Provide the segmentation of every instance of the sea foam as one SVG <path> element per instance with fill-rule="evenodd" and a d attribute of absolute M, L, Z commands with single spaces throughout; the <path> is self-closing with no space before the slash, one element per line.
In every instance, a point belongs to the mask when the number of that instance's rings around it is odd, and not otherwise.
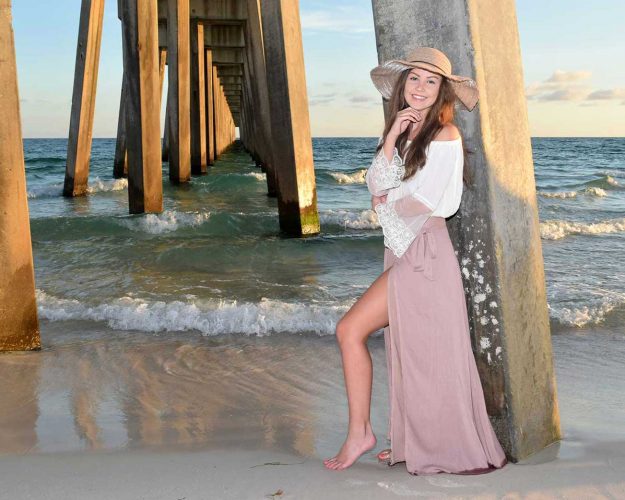
<path fill-rule="evenodd" d="M 115 218 L 116 222 L 134 231 L 145 232 L 151 234 L 161 234 L 174 231 L 186 227 L 195 227 L 200 225 L 210 218 L 210 212 L 194 213 L 181 212 L 173 210 L 166 210 L 159 214 L 149 214 L 127 218 Z"/>
<path fill-rule="evenodd" d="M 327 225 L 338 225 L 345 228 L 356 229 L 376 229 L 380 227 L 378 222 L 377 215 L 373 210 L 355 211 L 338 209 L 340 210 L 327 210 L 320 212 L 320 223 Z"/>
<path fill-rule="evenodd" d="M 602 323 L 608 314 L 616 308 L 621 307 L 625 305 L 625 294 L 615 293 L 611 293 L 602 298 L 600 303 L 591 305 L 583 305 L 579 307 L 549 307 L 549 313 L 552 318 L 562 325 L 580 327 Z"/>
<path fill-rule="evenodd" d="M 330 176 L 331 176 L 340 184 L 365 184 L 365 176 L 368 169 L 361 169 L 354 173 L 348 174 L 341 172 L 330 172 Z"/>
<path fill-rule="evenodd" d="M 261 336 L 281 332 L 312 332 L 322 335 L 330 335 L 334 333 L 336 323 L 352 304 L 326 305 L 289 303 L 277 300 L 263 299 L 258 303 L 219 300 L 199 301 L 192 299 L 185 301 L 152 301 L 127 296 L 97 305 L 87 305 L 78 300 L 58 298 L 37 289 L 36 296 L 40 317 L 52 321 L 75 320 L 102 321 L 115 330 L 134 330 L 151 332 L 196 330 L 207 336 L 222 334 L 239 333 Z"/>
<path fill-rule="evenodd" d="M 265 181 L 266 179 L 266 173 L 260 172 L 249 172 L 242 175 L 249 177 L 253 177 L 257 180 L 261 181 Z"/>
<path fill-rule="evenodd" d="M 574 198 L 580 194 L 584 194 L 589 196 L 602 197 L 608 196 L 605 190 L 599 187 L 590 186 L 580 191 L 569 191 L 555 192 L 539 191 L 537 195 L 547 198 L 557 198 L 561 199 Z"/>
<path fill-rule="evenodd" d="M 553 220 L 540 223 L 541 238 L 549 240 L 556 240 L 564 238 L 570 235 L 596 235 L 616 233 L 625 231 L 625 218 L 592 223 L 587 223 L 563 221 Z"/>
<path fill-rule="evenodd" d="M 121 179 L 101 180 L 98 176 L 96 178 L 90 181 L 87 189 L 87 193 L 92 194 L 107 192 L 120 191 L 126 189 L 128 185 L 127 179 Z M 30 199 L 62 196 L 63 188 L 63 183 L 55 183 L 31 188 L 27 193 L 27 197 Z"/>

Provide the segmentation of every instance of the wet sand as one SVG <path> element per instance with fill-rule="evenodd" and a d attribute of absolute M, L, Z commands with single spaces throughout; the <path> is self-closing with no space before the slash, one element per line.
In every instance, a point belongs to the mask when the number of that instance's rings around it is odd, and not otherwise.
<path fill-rule="evenodd" d="M 377 463 L 372 452 L 353 467 L 343 472 L 326 471 L 320 460 L 335 453 L 344 438 L 347 414 L 339 352 L 332 336 L 274 334 L 267 337 L 226 336 L 204 337 L 195 332 L 156 334 L 94 330 L 93 323 L 42 322 L 42 337 L 45 347 L 41 352 L 2 354 L 0 362 L 0 498 L 142 498 L 173 499 L 238 498 L 339 498 L 386 498 L 407 497 L 442 498 L 625 498 L 625 336 L 619 332 L 563 332 L 553 337 L 560 408 L 564 439 L 528 460 L 485 475 L 471 477 L 447 475 L 417 477 L 409 475 L 401 463 L 391 468 Z M 387 399 L 383 343 L 381 337 L 373 337 L 369 343 L 374 362 L 373 425 L 378 438 L 378 450 L 385 447 Z"/>

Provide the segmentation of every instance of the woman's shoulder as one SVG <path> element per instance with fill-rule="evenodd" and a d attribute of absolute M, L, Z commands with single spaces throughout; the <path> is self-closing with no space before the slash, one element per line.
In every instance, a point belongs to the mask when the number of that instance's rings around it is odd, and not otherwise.
<path fill-rule="evenodd" d="M 437 143 L 449 143 L 453 144 L 461 140 L 460 133 L 458 129 L 454 124 L 449 123 L 444 125 L 434 138 L 432 142 Z"/>

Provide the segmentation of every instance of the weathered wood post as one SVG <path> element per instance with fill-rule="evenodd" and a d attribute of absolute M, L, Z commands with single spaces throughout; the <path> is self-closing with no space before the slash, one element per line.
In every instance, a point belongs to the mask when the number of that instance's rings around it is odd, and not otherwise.
<path fill-rule="evenodd" d="M 212 49 L 207 48 L 205 54 L 205 74 L 206 96 L 206 116 L 205 121 L 206 127 L 206 138 L 207 162 L 210 166 L 214 163 L 215 159 L 214 124 L 214 110 L 213 87 L 213 64 Z"/>
<path fill-rule="evenodd" d="M 190 113 L 190 47 L 189 0 L 168 0 L 168 11 L 167 34 L 169 55 L 168 74 L 168 96 L 166 125 L 167 133 L 169 169 L 169 178 L 172 183 L 181 183 L 189 181 L 191 172 Z"/>
<path fill-rule="evenodd" d="M 219 118 L 220 114 L 219 90 L 220 84 L 217 66 L 213 65 L 212 71 L 213 79 L 212 77 L 213 99 L 213 121 L 211 125 L 214 144 L 214 159 L 217 160 L 219 156 L 220 152 L 218 148 L 219 144 L 218 132 L 220 120 Z"/>
<path fill-rule="evenodd" d="M 206 89 L 205 82 L 205 69 L 204 26 L 202 22 L 194 18 L 191 22 L 190 33 L 191 55 L 191 170 L 193 175 L 204 174 L 207 172 L 206 145 L 206 117 L 205 108 L 206 104 L 205 93 Z"/>
<path fill-rule="evenodd" d="M 169 89 L 166 97 L 167 101 L 166 102 L 165 119 L 163 135 L 162 144 L 162 161 L 169 161 L 169 137 L 170 133 L 169 128 L 170 127 L 169 120 L 170 112 L 169 93 Z"/>
<path fill-rule="evenodd" d="M 117 135 L 114 159 L 113 174 L 114 178 L 118 178 L 127 177 L 128 173 L 127 143 L 126 134 L 126 110 L 127 88 L 127 79 L 126 70 L 124 69 L 120 99 L 119 114 L 118 118 Z"/>
<path fill-rule="evenodd" d="M 95 104 L 99 59 L 103 20 L 104 0 L 82 0 L 80 16 L 75 68 L 73 92 L 67 153 L 67 159 L 63 195 L 69 197 L 83 195 L 87 190 Z"/>
<path fill-rule="evenodd" d="M 272 69 L 267 72 L 268 93 L 271 111 L 271 126 L 274 164 L 276 169 L 280 228 L 288 234 L 299 235 L 317 234 L 320 228 L 319 223 L 308 106 L 299 11 L 299 3 L 291 0 L 263 0 L 261 4 L 262 26 L 266 67 Z"/>
<path fill-rule="evenodd" d="M 221 91 L 221 84 L 217 69 L 218 68 L 214 67 L 213 76 L 213 88 L 214 110 L 215 148 L 215 157 L 217 158 L 221 155 L 222 151 L 223 120 L 223 105 Z"/>
<path fill-rule="evenodd" d="M 512 460 L 522 459 L 560 438 L 559 420 L 552 355 L 530 138 L 527 116 L 517 24 L 513 0 L 465 0 L 451 4 L 432 0 L 372 0 L 379 60 L 383 61 L 404 56 L 407 50 L 418 45 L 440 48 L 450 57 L 454 73 L 475 76 L 481 97 L 479 106 L 471 113 L 461 111 L 457 116 L 467 146 L 474 154 L 469 156 L 473 167 L 474 181 L 464 195 L 459 213 L 450 222 L 464 277 L 474 348 L 490 416 L 501 443 Z"/>
<path fill-rule="evenodd" d="M 36 304 L 33 261 L 26 187 L 16 62 L 10 0 L 0 0 L 0 118 L 0 191 L 0 351 L 36 349 L 40 347 L 40 338 Z"/>
<path fill-rule="evenodd" d="M 127 74 L 126 127 L 128 155 L 128 188 L 130 213 L 162 212 L 162 171 L 160 125 L 159 60 L 157 0 L 121 0 L 122 17 L 124 67 Z"/>

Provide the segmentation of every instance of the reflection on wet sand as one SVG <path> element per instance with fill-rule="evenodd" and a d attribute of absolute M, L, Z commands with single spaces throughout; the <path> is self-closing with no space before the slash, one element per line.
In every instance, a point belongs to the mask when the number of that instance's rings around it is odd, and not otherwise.
<path fill-rule="evenodd" d="M 37 394 L 39 382 L 39 353 L 31 351 L 12 353 L 0 356 L 0 453 L 25 453 L 34 449 L 37 444 L 36 424 L 39 413 Z"/>
<path fill-rule="evenodd" d="M 221 337 L 217 339 L 202 337 L 195 333 L 163 336 L 136 332 L 121 334 L 110 332 L 88 340 L 50 332 L 56 326 L 48 325 L 47 346 L 42 352 L 0 356 L 0 453 L 23 453 L 31 450 L 40 452 L 171 446 L 200 447 L 239 447 L 291 451 L 303 456 L 314 456 L 319 443 L 317 431 L 327 417 L 336 418 L 336 405 L 344 396 L 338 353 L 333 339 L 271 338 Z M 313 339 L 316 349 L 309 348 Z"/>

